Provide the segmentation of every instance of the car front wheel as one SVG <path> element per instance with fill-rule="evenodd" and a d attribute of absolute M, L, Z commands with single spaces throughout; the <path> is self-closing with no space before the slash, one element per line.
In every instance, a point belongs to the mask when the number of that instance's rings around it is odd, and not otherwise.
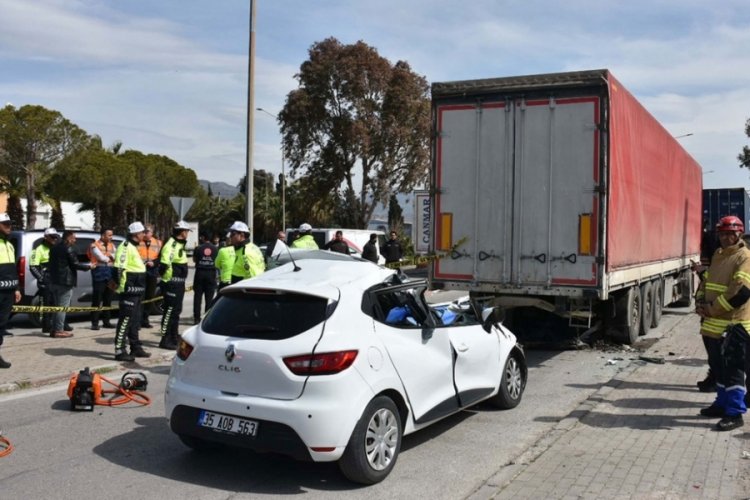
<path fill-rule="evenodd" d="M 507 359 L 504 367 L 499 392 L 489 401 L 495 406 L 502 409 L 508 409 L 516 407 L 520 403 L 526 384 L 526 373 L 523 366 L 520 354 L 512 350 Z"/>
<path fill-rule="evenodd" d="M 342 457 L 339 461 L 339 467 L 343 474 L 351 481 L 363 484 L 374 484 L 383 480 L 391 471 L 395 465 L 400 449 L 403 431 L 399 412 L 395 404 L 390 398 L 383 396 L 378 396 L 369 403 L 356 425 Z"/>

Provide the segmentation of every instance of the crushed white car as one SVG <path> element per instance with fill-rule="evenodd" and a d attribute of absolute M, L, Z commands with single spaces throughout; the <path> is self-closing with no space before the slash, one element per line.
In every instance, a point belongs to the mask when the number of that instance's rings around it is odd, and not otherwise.
<path fill-rule="evenodd" d="M 337 461 L 343 474 L 352 481 L 370 485 L 384 479 L 395 465 L 404 436 L 484 400 L 504 409 L 519 405 L 526 383 L 527 371 L 524 353 L 513 334 L 498 322 L 495 308 L 477 311 L 478 305 L 430 306 L 424 299 L 427 281 L 409 279 L 395 271 L 353 258 L 337 260 L 311 259 L 284 264 L 253 279 L 246 280 L 226 288 L 202 322 L 184 333 L 172 366 L 165 396 L 167 417 L 172 431 L 188 446 L 199 451 L 227 445 L 285 454 L 304 460 Z"/>

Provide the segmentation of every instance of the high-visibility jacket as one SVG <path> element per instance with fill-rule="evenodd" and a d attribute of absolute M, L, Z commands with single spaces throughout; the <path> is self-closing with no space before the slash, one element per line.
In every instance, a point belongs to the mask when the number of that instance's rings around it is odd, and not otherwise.
<path fill-rule="evenodd" d="M 132 241 L 125 241 L 118 246 L 116 253 L 114 266 L 119 274 L 119 279 L 117 293 L 126 293 L 139 294 L 145 292 L 145 285 L 146 267 L 141 257 L 137 247 Z"/>
<path fill-rule="evenodd" d="M 44 240 L 31 252 L 30 267 L 30 271 L 40 284 L 48 284 L 48 272 L 51 246 Z"/>
<path fill-rule="evenodd" d="M 161 253 L 159 270 L 162 276 L 163 281 L 167 282 L 173 279 L 183 281 L 187 276 L 188 269 L 187 262 L 188 264 L 187 254 L 185 248 L 186 241 L 170 238 L 164 245 Z"/>
<path fill-rule="evenodd" d="M 265 259 L 260 249 L 249 240 L 235 249 L 235 260 L 232 272 L 232 283 L 243 279 L 250 278 L 260 275 L 265 271 Z"/>
<path fill-rule="evenodd" d="M 110 256 L 114 258 L 115 252 L 115 245 L 111 242 L 105 243 L 100 239 L 93 242 L 88 248 L 87 255 L 91 263 L 92 279 L 97 282 L 104 281 L 108 281 L 112 276 L 111 269 L 108 268 L 113 267 L 114 261 L 109 259 Z M 97 250 L 106 260 L 102 261 L 97 257 L 96 252 Z"/>
<path fill-rule="evenodd" d="M 143 261 L 146 262 L 150 261 L 154 262 L 158 261 L 161 248 L 161 241 L 154 237 L 148 238 L 139 243 L 138 250 L 140 254 Z"/>
<path fill-rule="evenodd" d="M 219 272 L 219 283 L 231 283 L 232 273 L 235 262 L 235 248 L 231 245 L 219 248 L 215 262 L 215 266 Z"/>
<path fill-rule="evenodd" d="M 706 272 L 696 295 L 697 301 L 704 301 L 708 306 L 708 314 L 703 320 L 701 327 L 701 334 L 709 337 L 720 338 L 727 327 L 733 324 L 742 324 L 745 329 L 750 331 L 750 300 L 739 306 L 732 305 L 732 300 L 740 290 L 744 286 L 750 289 L 750 252 L 741 239 L 737 244 L 725 248 L 716 250 L 712 258 L 710 267 Z"/>
<path fill-rule="evenodd" d="M 319 249 L 319 248 L 312 235 L 307 234 L 300 237 L 291 244 L 291 248 L 312 249 Z"/>
<path fill-rule="evenodd" d="M 7 240 L 4 236 L 0 236 L 0 290 L 5 291 L 13 291 L 18 290 L 19 282 L 16 264 L 15 249 L 13 243 Z"/>

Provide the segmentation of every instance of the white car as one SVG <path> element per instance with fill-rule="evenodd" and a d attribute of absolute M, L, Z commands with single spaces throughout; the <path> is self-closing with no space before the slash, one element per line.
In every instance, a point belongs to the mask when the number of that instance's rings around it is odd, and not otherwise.
<path fill-rule="evenodd" d="M 412 281 L 392 270 L 351 258 L 333 260 L 302 260 L 282 265 L 258 277 L 226 287 L 201 324 L 184 332 L 172 365 L 165 396 L 166 414 L 171 428 L 187 446 L 199 450 L 225 445 L 286 454 L 297 458 L 316 461 L 338 461 L 343 474 L 354 482 L 370 484 L 384 480 L 396 463 L 403 437 L 485 399 L 502 408 L 514 408 L 521 400 L 527 377 L 525 357 L 513 334 L 494 319 L 496 309 L 484 310 L 485 321 L 478 319 L 471 306 L 429 306 L 424 299 L 425 280 Z"/>

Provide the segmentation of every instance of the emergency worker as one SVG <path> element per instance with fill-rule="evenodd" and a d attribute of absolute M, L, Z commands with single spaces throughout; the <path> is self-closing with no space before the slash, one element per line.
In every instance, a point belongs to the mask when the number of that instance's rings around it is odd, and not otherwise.
<path fill-rule="evenodd" d="M 40 306 L 49 306 L 53 305 L 53 297 L 50 284 L 49 269 L 49 259 L 51 248 L 58 242 L 60 235 L 54 227 L 45 229 L 42 242 L 32 251 L 30 263 L 30 272 L 37 280 L 37 293 L 41 299 Z M 42 333 L 51 333 L 52 318 L 52 314 L 48 313 L 42 313 Z"/>
<path fill-rule="evenodd" d="M 319 248 L 313 237 L 311 233 L 312 229 L 311 225 L 307 223 L 304 223 L 299 226 L 299 232 L 300 236 L 295 240 L 291 243 L 291 248 L 296 248 L 317 250 Z"/>
<path fill-rule="evenodd" d="M 113 242 L 113 230 L 104 228 L 100 234 L 100 238 L 90 245 L 88 251 L 88 257 L 91 263 L 92 289 L 92 307 L 98 307 L 102 306 L 106 309 L 102 312 L 96 311 L 91 312 L 91 330 L 99 330 L 99 317 L 102 316 L 102 326 L 106 328 L 116 327 L 110 322 L 111 314 L 110 308 L 115 291 L 108 285 L 114 282 L 114 272 L 115 248 Z"/>
<path fill-rule="evenodd" d="M 188 272 L 188 261 L 185 247 L 190 227 L 185 221 L 178 221 L 172 231 L 172 235 L 163 246 L 159 262 L 159 272 L 162 278 L 162 292 L 164 297 L 163 312 L 161 323 L 161 339 L 158 347 L 163 349 L 174 350 L 177 346 L 179 318 L 181 312 L 185 289 L 185 283 Z"/>
<path fill-rule="evenodd" d="M 736 367 L 736 345 L 726 341 L 742 341 L 741 335 L 726 335 L 741 326 L 746 331 L 750 329 L 750 254 L 741 237 L 744 232 L 744 226 L 741 220 L 734 216 L 725 216 L 716 224 L 720 247 L 715 251 L 696 296 L 696 311 L 702 318 L 701 330 L 711 372 L 718 375 L 716 382 L 717 396 L 712 405 L 699 411 L 702 416 L 721 417 L 715 428 L 720 431 L 728 431 L 744 425 L 742 415 L 746 412 L 745 395 L 745 355 L 743 343 L 741 363 Z"/>
<path fill-rule="evenodd" d="M 0 213 L 0 347 L 2 346 L 4 337 L 8 334 L 6 329 L 13 304 L 18 303 L 21 299 L 21 294 L 19 290 L 19 280 L 16 263 L 15 250 L 13 243 L 8 239 L 11 232 L 11 221 L 7 213 Z M 11 363 L 5 360 L 0 355 L 0 368 L 6 369 L 11 367 Z"/>
<path fill-rule="evenodd" d="M 144 239 L 138 246 L 138 250 L 146 267 L 146 286 L 145 290 L 144 301 L 149 301 L 155 297 L 159 280 L 158 262 L 162 244 L 160 240 L 153 235 L 153 226 L 146 223 Z M 161 313 L 154 302 L 148 302 L 142 306 L 141 328 L 152 328 L 148 315 Z"/>
<path fill-rule="evenodd" d="M 215 266 L 219 274 L 219 283 L 218 288 L 219 290 L 232 283 L 232 272 L 235 261 L 235 249 L 229 240 L 226 245 L 219 248 L 217 254 L 215 262 Z M 231 237 L 228 232 L 227 237 L 228 241 Z"/>
<path fill-rule="evenodd" d="M 201 303 L 205 298 L 205 310 L 207 311 L 213 300 L 217 285 L 217 276 L 215 264 L 218 250 L 216 246 L 211 243 L 208 238 L 208 234 L 204 233 L 199 236 L 199 246 L 193 251 L 193 260 L 195 264 L 195 273 L 193 285 L 194 295 L 193 307 L 194 319 L 194 324 L 198 324 L 201 319 Z"/>
<path fill-rule="evenodd" d="M 265 260 L 261 251 L 250 239 L 250 232 L 248 227 L 244 222 L 235 221 L 230 228 L 230 237 L 235 249 L 235 259 L 232 271 L 231 282 L 235 283 L 245 279 L 254 277 L 262 274 L 265 270 Z"/>
<path fill-rule="evenodd" d="M 137 357 L 147 358 L 151 355 L 143 349 L 139 334 L 142 301 L 145 292 L 146 278 L 146 267 L 137 248 L 145 236 L 145 228 L 141 222 L 136 221 L 128 226 L 129 238 L 118 246 L 115 256 L 114 270 L 119 298 L 119 317 L 116 329 L 115 340 L 115 360 L 120 361 L 133 361 Z M 126 334 L 130 345 L 130 354 L 125 347 L 125 340 Z"/>

